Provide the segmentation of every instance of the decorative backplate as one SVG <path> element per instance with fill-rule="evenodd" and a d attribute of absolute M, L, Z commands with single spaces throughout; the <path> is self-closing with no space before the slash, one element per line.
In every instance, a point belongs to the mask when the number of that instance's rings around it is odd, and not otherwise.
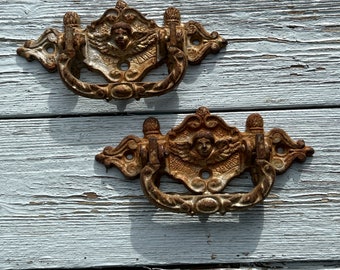
<path fill-rule="evenodd" d="M 50 72 L 58 70 L 63 81 L 74 93 L 90 98 L 96 98 L 109 100 L 114 99 L 143 98 L 166 93 L 176 87 L 182 79 L 188 63 L 193 64 L 199 64 L 208 53 L 216 53 L 227 44 L 226 40 L 219 36 L 217 32 L 208 33 L 201 24 L 192 21 L 181 23 L 179 10 L 173 7 L 168 8 L 164 15 L 164 26 L 159 28 L 153 20 L 149 20 L 136 10 L 131 8 L 123 1 L 118 0 L 115 8 L 109 9 L 98 19 L 84 29 L 80 27 L 80 16 L 74 12 L 67 12 L 64 17 L 64 33 L 51 28 L 46 30 L 39 39 L 26 41 L 23 47 L 18 48 L 17 53 L 30 61 L 37 59 Z M 147 73 L 165 62 L 168 68 L 168 75 L 163 80 L 156 82 L 141 82 Z M 83 68 L 99 73 L 108 82 L 103 84 L 81 81 L 80 75 Z"/>
<path fill-rule="evenodd" d="M 240 132 L 237 128 L 228 126 L 219 116 L 211 115 L 206 107 L 200 107 L 194 115 L 187 116 L 181 124 L 170 131 L 165 135 L 161 135 L 159 121 L 155 118 L 146 119 L 143 126 L 144 138 L 140 138 L 131 135 L 126 137 L 116 148 L 109 146 L 96 156 L 96 160 L 102 163 L 108 168 L 114 166 L 118 167 L 127 177 L 134 178 L 140 175 L 141 184 L 145 194 L 156 206 L 172 211 L 193 214 L 209 214 L 217 212 L 223 214 L 227 211 L 237 210 L 250 207 L 263 201 L 269 193 L 274 183 L 275 176 L 286 171 L 294 160 L 304 161 L 307 156 L 312 156 L 314 152 L 313 148 L 306 146 L 303 140 L 294 141 L 281 129 L 275 128 L 265 134 L 263 127 L 263 118 L 258 114 L 251 114 L 246 121 L 246 132 Z M 249 192 L 228 193 L 224 192 L 231 180 L 238 176 L 245 171 L 250 171 L 254 188 Z M 163 192 L 160 188 L 161 175 L 167 175 L 174 180 L 184 185 L 188 191 L 184 194 Z"/>

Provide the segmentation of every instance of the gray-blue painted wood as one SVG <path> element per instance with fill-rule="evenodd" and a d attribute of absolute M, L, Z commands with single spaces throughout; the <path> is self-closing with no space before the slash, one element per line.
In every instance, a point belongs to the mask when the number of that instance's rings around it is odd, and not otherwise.
<path fill-rule="evenodd" d="M 70 10 L 80 13 L 85 26 L 96 19 L 108 8 L 116 4 L 111 1 L 46 1 L 15 0 L 0 2 L 0 91 L 2 95 L 0 110 L 0 269 L 10 269 L 72 267 L 195 264 L 216 264 L 266 262 L 273 266 L 275 262 L 287 262 L 291 266 L 323 269 L 336 267 L 340 252 L 339 236 L 340 156 L 340 92 L 339 69 L 340 51 L 338 14 L 340 10 L 340 1 L 157 1 L 129 1 L 129 5 L 161 24 L 163 11 L 171 4 L 181 9 L 183 21 L 198 20 L 210 31 L 216 30 L 230 41 L 227 49 L 216 55 L 210 55 L 198 66 L 190 66 L 183 81 L 176 90 L 163 96 L 137 101 L 112 101 L 92 100 L 76 96 L 63 85 L 57 73 L 48 74 L 38 62 L 29 63 L 16 55 L 16 48 L 28 39 L 36 39 L 48 26 L 61 29 L 63 13 Z M 294 164 L 285 174 L 278 176 L 272 192 L 263 204 L 244 212 L 212 216 L 207 219 L 165 212 L 150 205 L 143 195 L 138 180 L 127 180 L 115 169 L 106 170 L 102 165 L 95 162 L 94 157 L 105 145 L 116 145 L 128 134 L 142 135 L 142 123 L 147 116 L 154 115 L 160 119 L 163 133 L 178 123 L 202 104 L 217 112 L 230 124 L 243 130 L 247 115 L 256 110 L 264 116 L 266 130 L 276 127 L 284 128 L 293 139 L 303 139 L 316 150 L 314 157 L 301 164 Z M 250 184 L 250 176 L 244 173 L 232 188 L 243 188 Z M 163 69 L 153 72 L 149 80 L 158 78 L 167 72 Z M 174 188 L 169 180 L 165 187 Z M 118 112 L 127 112 L 123 115 L 113 115 Z"/>

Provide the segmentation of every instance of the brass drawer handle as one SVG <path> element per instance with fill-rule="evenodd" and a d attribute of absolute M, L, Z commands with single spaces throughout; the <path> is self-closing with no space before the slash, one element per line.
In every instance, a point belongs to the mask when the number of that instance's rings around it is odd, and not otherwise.
<path fill-rule="evenodd" d="M 98 19 L 84 29 L 80 28 L 80 16 L 74 12 L 67 12 L 64 17 L 64 33 L 52 28 L 48 29 L 36 40 L 27 40 L 23 47 L 18 48 L 17 53 L 30 61 L 37 59 L 47 70 L 52 72 L 58 70 L 63 81 L 72 91 L 84 97 L 109 100 L 116 99 L 143 98 L 163 94 L 175 88 L 183 78 L 188 63 L 199 64 L 208 53 L 216 53 L 227 44 L 226 40 L 219 36 L 217 32 L 208 33 L 199 22 L 190 21 L 183 24 L 180 20 L 180 12 L 175 8 L 171 7 L 166 10 L 164 16 L 164 26 L 159 28 L 153 20 L 149 20 L 136 10 L 129 7 L 124 1 L 118 0 L 115 8 L 109 9 Z M 168 69 L 168 75 L 163 80 L 156 82 L 141 82 L 149 71 L 166 62 Z M 108 82 L 101 84 L 81 81 L 80 76 L 82 67 L 97 72 Z"/>
<path fill-rule="evenodd" d="M 251 207 L 263 201 L 269 193 L 273 185 L 276 175 L 285 172 L 295 159 L 303 161 L 314 153 L 313 147 L 306 146 L 303 140 L 294 141 L 281 129 L 275 128 L 265 134 L 263 127 L 263 118 L 258 114 L 250 114 L 247 119 L 245 132 L 240 132 L 237 128 L 228 126 L 220 117 L 210 114 L 207 108 L 201 107 L 192 115 L 187 116 L 180 125 L 174 128 L 165 135 L 161 135 L 159 121 L 155 118 L 149 118 L 145 120 L 143 127 L 144 137 L 128 136 L 115 148 L 109 146 L 96 156 L 96 160 L 102 163 L 108 168 L 114 166 L 118 167 L 125 176 L 132 178 L 140 176 L 143 191 L 152 203 L 161 208 L 176 212 L 183 212 L 191 214 L 211 214 L 217 212 L 223 214 L 227 211 L 238 210 Z M 250 171 L 254 188 L 249 192 L 227 193 L 223 192 L 233 178 L 245 171 Z M 164 173 L 187 188 L 189 192 L 184 194 L 165 193 L 160 188 L 161 177 Z"/>

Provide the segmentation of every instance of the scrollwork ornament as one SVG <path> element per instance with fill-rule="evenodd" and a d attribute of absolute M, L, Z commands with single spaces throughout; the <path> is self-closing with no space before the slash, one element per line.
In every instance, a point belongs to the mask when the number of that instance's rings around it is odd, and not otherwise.
<path fill-rule="evenodd" d="M 67 12 L 63 18 L 64 32 L 49 28 L 36 40 L 27 41 L 22 47 L 18 48 L 17 53 L 29 61 L 36 59 L 50 72 L 59 71 L 61 78 L 68 88 L 79 95 L 90 98 L 111 100 L 112 99 L 126 99 L 133 98 L 138 99 L 167 93 L 176 87 L 182 79 L 189 64 L 199 64 L 208 53 L 216 53 L 228 43 L 215 32 L 209 33 L 197 22 L 181 23 L 179 10 L 173 7 L 168 8 L 164 14 L 164 26 L 160 27 L 152 20 L 147 19 L 136 10 L 131 8 L 122 0 L 118 0 L 115 7 L 107 10 L 102 16 L 84 29 L 80 26 L 80 16 L 75 12 Z M 164 63 L 168 66 L 168 74 L 164 79 L 154 82 L 143 82 L 144 77 L 151 71 Z M 101 75 L 108 83 L 99 83 L 83 81 L 80 76 L 82 69 L 87 69 Z"/>
<path fill-rule="evenodd" d="M 142 189 L 151 202 L 158 207 L 175 212 L 182 212 L 190 214 L 210 214 L 218 212 L 222 214 L 231 211 L 249 208 L 263 201 L 269 193 L 275 181 L 276 174 L 284 173 L 291 165 L 294 160 L 303 161 L 314 153 L 313 148 L 305 145 L 302 140 L 294 141 L 281 129 L 275 128 L 268 132 L 264 132 L 263 119 L 259 114 L 252 114 L 248 116 L 245 132 L 240 132 L 237 128 L 229 126 L 221 117 L 211 114 L 207 108 L 201 107 L 192 115 L 187 116 L 182 123 L 172 129 L 164 136 L 160 131 L 160 126 L 158 120 L 152 117 L 145 120 L 143 127 L 144 137 L 140 138 L 129 135 L 116 148 L 106 147 L 103 152 L 96 155 L 96 160 L 102 163 L 108 168 L 116 165 L 127 177 L 136 177 L 140 175 Z M 227 189 L 230 182 L 245 171 L 249 170 L 254 188 L 248 192 L 227 193 Z M 188 192 L 184 193 L 171 193 L 163 192 L 160 187 L 161 175 L 167 175 L 175 181 L 184 185 Z M 125 159 L 126 155 L 131 155 L 131 159 Z"/>

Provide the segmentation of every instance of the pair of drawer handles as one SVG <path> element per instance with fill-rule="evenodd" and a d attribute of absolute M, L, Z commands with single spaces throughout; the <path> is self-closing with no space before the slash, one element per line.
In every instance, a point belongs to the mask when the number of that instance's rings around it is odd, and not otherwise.
<path fill-rule="evenodd" d="M 201 107 L 192 115 L 187 116 L 182 123 L 164 135 L 160 132 L 160 125 L 157 119 L 152 117 L 145 120 L 143 127 L 144 138 L 140 138 L 132 135 L 125 137 L 117 147 L 106 146 L 103 151 L 96 155 L 96 160 L 108 167 L 118 167 L 127 178 L 135 178 L 139 176 L 143 191 L 150 201 L 158 207 L 171 211 L 192 214 L 205 214 L 220 213 L 252 207 L 265 199 L 273 186 L 276 174 L 285 172 L 294 160 L 303 161 L 314 153 L 313 148 L 306 146 L 302 140 L 294 141 L 281 129 L 276 128 L 264 133 L 262 117 L 258 114 L 251 114 L 247 119 L 245 132 L 240 132 L 237 128 L 229 126 L 221 117 L 211 114 L 207 108 Z M 67 12 L 64 17 L 64 33 L 52 28 L 46 30 L 38 40 L 30 40 L 17 50 L 18 54 L 30 61 L 36 59 L 50 72 L 58 70 L 63 81 L 72 91 L 84 97 L 110 100 L 117 99 L 142 98 L 164 94 L 175 88 L 182 80 L 188 64 L 199 64 L 208 53 L 216 53 L 228 43 L 216 32 L 208 33 L 201 24 L 192 21 L 182 24 L 180 18 L 180 13 L 176 8 L 170 7 L 164 12 L 164 26 L 159 28 L 153 20 L 146 19 L 141 13 L 131 8 L 123 1 L 119 0 L 115 8 L 109 9 L 98 19 L 84 29 L 80 28 L 80 16 L 74 12 Z M 250 171 L 253 188 L 250 192 L 227 193 L 225 191 L 232 180 L 245 171 Z M 166 175 L 175 181 L 185 186 L 187 193 L 164 193 L 160 187 L 162 175 Z M 156 82 L 142 82 L 149 71 L 164 63 L 168 66 L 168 74 L 163 80 Z M 85 68 L 103 75 L 107 83 L 100 84 L 85 82 L 80 79 L 81 71 Z"/>

